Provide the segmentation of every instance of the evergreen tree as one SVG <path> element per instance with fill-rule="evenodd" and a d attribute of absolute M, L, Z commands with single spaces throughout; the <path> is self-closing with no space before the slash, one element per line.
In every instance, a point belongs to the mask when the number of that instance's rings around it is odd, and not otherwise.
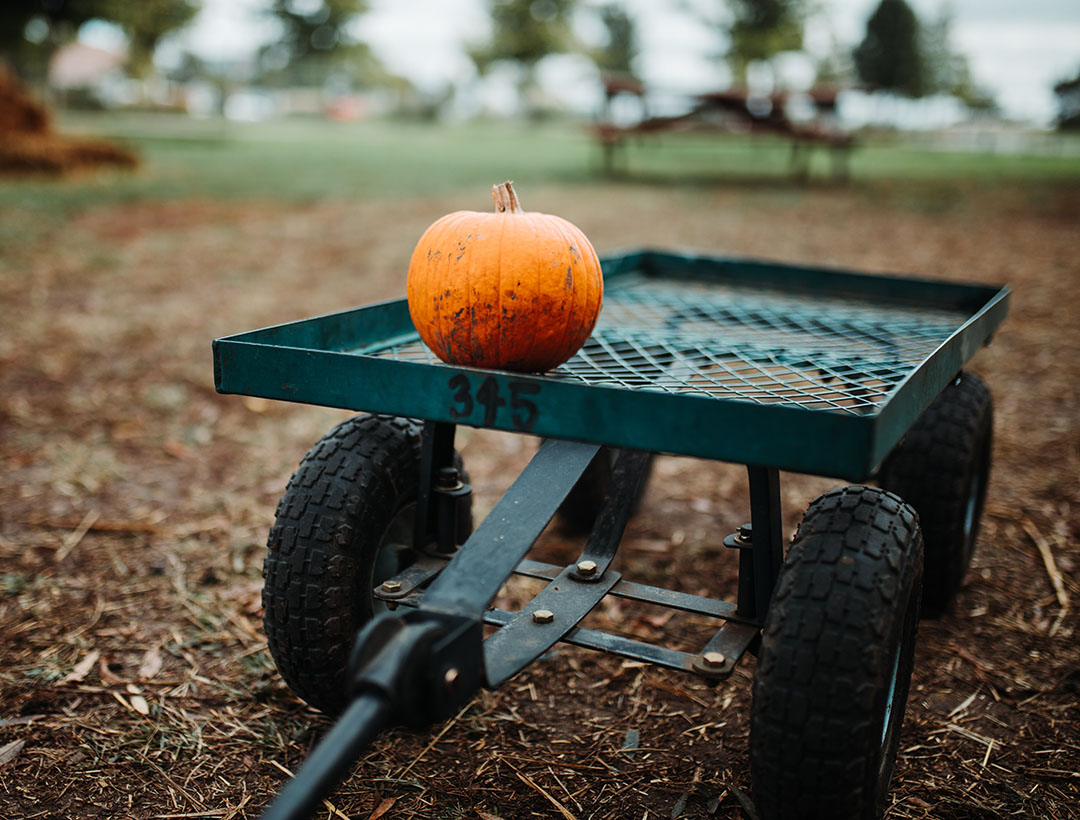
<path fill-rule="evenodd" d="M 873 90 L 884 90 L 910 97 L 922 97 L 927 91 L 927 80 L 920 40 L 920 26 L 916 15 L 904 0 L 882 0 L 867 22 L 865 37 L 853 54 L 857 74 L 862 81 Z"/>
<path fill-rule="evenodd" d="M 1060 130 L 1080 130 L 1080 69 L 1074 77 L 1062 80 L 1053 86 L 1053 90 L 1058 99 L 1059 112 L 1055 123 Z"/>

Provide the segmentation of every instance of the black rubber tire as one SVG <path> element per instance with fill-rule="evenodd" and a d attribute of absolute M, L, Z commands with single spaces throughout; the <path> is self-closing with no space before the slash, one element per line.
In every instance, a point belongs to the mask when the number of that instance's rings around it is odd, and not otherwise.
<path fill-rule="evenodd" d="M 619 450 L 603 447 L 598 457 L 589 466 L 573 487 L 558 509 L 556 518 L 558 526 L 563 534 L 573 536 L 587 535 L 592 529 L 612 476 L 612 469 Z M 634 512 L 639 508 L 652 470 L 653 456 L 650 455 L 645 475 L 639 485 L 634 501 Z"/>
<path fill-rule="evenodd" d="M 422 426 L 413 420 L 384 416 L 358 416 L 346 420 L 329 432 L 307 453 L 289 482 L 268 537 L 268 550 L 263 569 L 264 626 L 271 655 L 288 687 L 311 706 L 331 715 L 339 713 L 346 705 L 346 672 L 355 634 L 382 608 L 373 597 L 374 586 L 415 559 L 411 549 L 396 551 L 387 548 L 392 524 L 394 544 L 412 540 L 411 506 L 416 502 L 420 476 Z M 385 566 L 388 559 L 396 568 Z"/>
<path fill-rule="evenodd" d="M 876 488 L 854 486 L 833 491 L 815 500 L 805 515 L 783 564 L 763 631 L 751 707 L 750 756 L 754 800 L 761 820 L 834 820 L 878 818 L 892 773 L 913 665 L 918 618 L 923 546 L 915 511 L 896 496 Z"/>
<path fill-rule="evenodd" d="M 960 587 L 974 553 L 991 467 L 993 412 L 991 393 L 985 383 L 973 373 L 964 372 L 949 384 L 917 420 L 887 458 L 878 474 L 878 485 L 898 495 L 918 511 L 925 544 L 925 564 L 922 612 L 924 616 L 939 616 L 947 610 Z"/>

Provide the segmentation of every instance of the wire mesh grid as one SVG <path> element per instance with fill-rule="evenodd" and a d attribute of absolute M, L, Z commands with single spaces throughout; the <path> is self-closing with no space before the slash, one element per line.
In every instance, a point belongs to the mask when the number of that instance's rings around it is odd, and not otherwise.
<path fill-rule="evenodd" d="M 642 279 L 608 291 L 597 327 L 582 349 L 570 360 L 545 376 L 588 384 L 702 396 L 866 414 L 879 409 L 895 386 L 966 321 L 966 314 L 919 306 L 889 305 L 837 296 L 780 293 L 775 290 L 728 284 Z M 440 364 L 433 354 L 417 339 L 367 350 L 363 353 L 405 361 Z"/>

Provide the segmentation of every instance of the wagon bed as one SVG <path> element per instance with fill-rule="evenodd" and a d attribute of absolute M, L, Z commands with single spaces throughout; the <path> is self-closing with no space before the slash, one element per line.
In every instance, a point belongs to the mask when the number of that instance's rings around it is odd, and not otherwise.
<path fill-rule="evenodd" d="M 585 346 L 568 362 L 542 376 L 450 366 L 438 361 L 419 339 L 401 299 L 222 338 L 214 342 L 215 383 L 219 391 L 381 413 L 736 462 L 859 481 L 870 476 L 916 418 L 980 346 L 988 342 L 1008 310 L 1009 288 L 756 261 L 642 250 L 602 259 L 606 291 L 599 322 Z"/>

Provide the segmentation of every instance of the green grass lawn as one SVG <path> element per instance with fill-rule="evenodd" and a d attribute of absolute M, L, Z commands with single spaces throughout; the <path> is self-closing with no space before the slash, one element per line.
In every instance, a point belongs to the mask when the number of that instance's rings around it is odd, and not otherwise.
<path fill-rule="evenodd" d="M 601 152 L 582 123 L 477 122 L 447 126 L 385 121 L 346 124 L 300 119 L 253 124 L 195 120 L 178 115 L 63 115 L 58 122 L 60 131 L 106 136 L 131 146 L 142 156 L 142 167 L 134 173 L 103 172 L 60 181 L 43 177 L 0 182 L 0 215 L 14 210 L 48 220 L 101 204 L 181 198 L 266 198 L 295 201 L 335 198 L 378 198 L 441 195 L 512 178 L 523 189 L 543 184 L 604 184 L 794 186 L 789 175 L 789 144 L 780 139 L 671 134 L 629 145 L 617 177 L 603 176 Z M 851 157 L 854 186 L 879 184 L 946 185 L 962 182 L 1050 185 L 1080 182 L 1080 153 L 1074 143 L 1064 143 L 1061 156 L 1004 155 L 934 151 L 894 142 L 864 142 Z M 819 150 L 811 161 L 811 184 L 828 184 L 828 160 Z M 19 219 L 0 225 L 0 241 L 11 236 Z"/>

